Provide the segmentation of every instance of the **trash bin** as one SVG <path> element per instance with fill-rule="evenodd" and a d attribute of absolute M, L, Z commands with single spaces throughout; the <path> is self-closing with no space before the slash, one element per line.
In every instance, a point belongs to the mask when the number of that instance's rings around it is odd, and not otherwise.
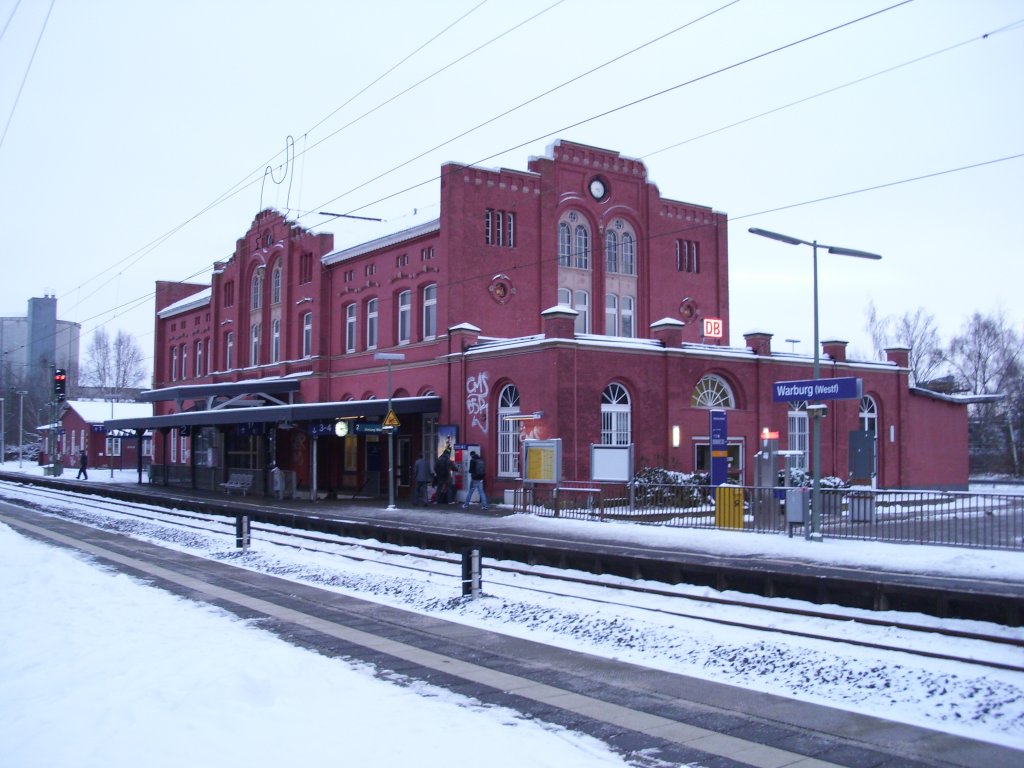
<path fill-rule="evenodd" d="M 875 522 L 876 518 L 876 497 L 874 489 L 869 488 L 857 489 L 851 488 L 847 497 L 851 522 Z"/>
<path fill-rule="evenodd" d="M 785 492 L 786 502 L 786 518 L 788 524 L 795 525 L 807 525 L 809 520 L 809 510 L 810 506 L 809 501 L 810 494 L 807 488 L 800 487 L 796 488 L 787 488 Z"/>
<path fill-rule="evenodd" d="M 721 485 L 716 488 L 715 495 L 715 514 L 716 526 L 720 528 L 735 528 L 740 529 L 744 527 L 743 512 L 743 489 L 735 486 Z"/>

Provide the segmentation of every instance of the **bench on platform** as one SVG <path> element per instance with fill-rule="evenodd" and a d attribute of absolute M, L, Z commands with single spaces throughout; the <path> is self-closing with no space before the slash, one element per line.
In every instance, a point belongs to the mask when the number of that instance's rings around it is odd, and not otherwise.
<path fill-rule="evenodd" d="M 237 490 L 241 492 L 243 496 L 250 490 L 254 479 L 253 475 L 246 473 L 230 473 L 228 481 L 219 484 L 226 494 L 232 491 Z"/>

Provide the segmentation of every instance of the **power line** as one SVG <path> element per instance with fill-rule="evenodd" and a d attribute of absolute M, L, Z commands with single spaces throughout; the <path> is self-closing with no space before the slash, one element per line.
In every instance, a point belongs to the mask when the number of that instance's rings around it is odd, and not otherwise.
<path fill-rule="evenodd" d="M 23 76 L 2 135 L 0 135 L 0 148 L 1 150 L 12 121 L 23 90 L 32 67 L 37 52 L 54 6 L 55 0 L 51 0 L 50 5 L 36 41 L 29 61 Z M 6 24 L 3 32 L 6 32 Z M 7 23 L 10 24 L 10 17 Z M 13 19 L 13 10 L 11 16 Z"/>

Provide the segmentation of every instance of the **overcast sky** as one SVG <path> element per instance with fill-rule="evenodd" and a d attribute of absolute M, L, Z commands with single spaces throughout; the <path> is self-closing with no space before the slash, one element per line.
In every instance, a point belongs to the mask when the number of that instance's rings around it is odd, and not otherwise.
<path fill-rule="evenodd" d="M 260 208 L 273 205 L 305 226 L 334 232 L 337 246 L 357 243 L 438 215 L 438 170 L 446 160 L 522 169 L 557 138 L 604 147 L 643 159 L 662 196 L 710 206 L 729 215 L 732 344 L 753 328 L 775 334 L 775 349 L 812 352 L 811 250 L 752 236 L 749 226 L 884 255 L 879 263 L 820 253 L 821 337 L 848 339 L 853 352 L 870 354 L 864 311 L 872 298 L 883 316 L 927 308 L 947 340 L 973 311 L 1004 311 L 1020 330 L 1024 256 L 1017 222 L 1024 193 L 1024 3 L 1019 0 L 836 0 L 690 0 L 460 0 L 359 3 L 200 0 L 145 4 L 128 0 L 0 0 L 0 209 L 3 213 L 5 281 L 0 314 L 23 315 L 28 297 L 56 293 L 60 318 L 83 323 L 83 351 L 97 326 L 131 331 L 151 353 L 155 280 L 208 280 L 213 261 L 228 257 Z M 383 218 L 380 224 L 320 217 L 323 210 Z M 755 119 L 748 119 L 893 68 L 897 69 Z M 875 16 L 803 42 L 796 42 L 880 10 Z M 282 168 L 289 136 L 294 140 L 294 162 Z M 858 190 L 931 175 L 924 179 L 851 195 Z"/>

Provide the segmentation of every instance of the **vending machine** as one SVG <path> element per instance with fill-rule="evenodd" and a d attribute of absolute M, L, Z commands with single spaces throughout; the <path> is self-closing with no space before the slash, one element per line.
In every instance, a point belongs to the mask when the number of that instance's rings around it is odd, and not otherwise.
<path fill-rule="evenodd" d="M 470 487 L 470 461 L 472 452 L 480 453 L 481 447 L 475 444 L 455 444 L 453 452 L 453 460 L 457 468 L 454 474 L 456 493 L 456 498 L 460 503 L 464 503 Z"/>

